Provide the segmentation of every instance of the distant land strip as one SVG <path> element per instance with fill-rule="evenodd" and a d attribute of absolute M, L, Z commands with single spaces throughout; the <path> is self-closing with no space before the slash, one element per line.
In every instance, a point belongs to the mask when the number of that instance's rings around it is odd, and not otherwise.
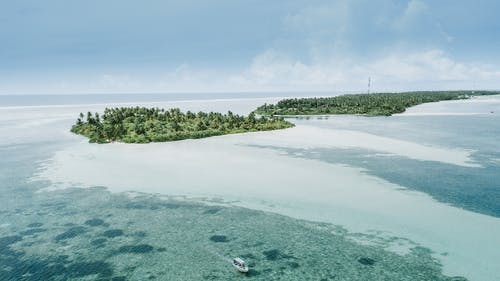
<path fill-rule="evenodd" d="M 265 116 L 292 116 L 307 115 L 352 114 L 375 116 L 390 116 L 390 115 L 404 112 L 407 108 L 421 104 L 449 100 L 453 100 L 468 99 L 473 96 L 494 95 L 500 94 L 500 91 L 421 91 L 417 92 L 387 93 L 359 94 L 349 94 L 331 97 L 309 98 L 301 98 L 285 99 L 280 101 L 275 104 L 265 104 L 257 108 L 254 113 Z"/>
<path fill-rule="evenodd" d="M 295 125 L 283 118 L 289 116 L 351 114 L 373 116 L 389 116 L 393 114 L 405 112 L 406 108 L 421 104 L 440 101 L 468 99 L 473 96 L 498 95 L 500 91 L 422 91 L 418 92 L 355 94 L 349 94 L 331 97 L 285 99 L 273 104 L 264 104 L 246 116 L 234 114 L 230 111 L 226 114 L 214 112 L 183 112 L 176 107 L 168 110 L 157 108 L 134 107 L 106 108 L 102 116 L 97 113 L 88 112 L 85 114 L 81 113 L 72 127 L 71 132 L 88 137 L 90 143 L 108 143 L 113 142 L 136 143 L 164 142 L 188 139 L 195 139 L 221 135 L 250 132 L 275 130 L 293 127 Z"/>

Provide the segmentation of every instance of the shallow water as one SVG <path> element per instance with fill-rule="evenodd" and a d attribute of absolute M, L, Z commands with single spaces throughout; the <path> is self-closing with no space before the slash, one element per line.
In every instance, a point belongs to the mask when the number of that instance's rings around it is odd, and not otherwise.
<path fill-rule="evenodd" d="M 41 274 L 55 280 L 143 280 L 149 278 L 159 280 L 183 280 L 252 278 L 264 280 L 453 280 L 441 274 L 442 269 L 449 276 L 462 275 L 474 280 L 497 280 L 500 275 L 496 263 L 500 257 L 493 245 L 500 243 L 497 192 L 499 157 L 497 115 L 479 114 L 472 116 L 431 116 L 424 110 L 412 115 L 387 118 L 337 117 L 296 120 L 298 126 L 290 130 L 219 137 L 170 143 L 141 145 L 94 145 L 66 131 L 77 112 L 103 108 L 96 105 L 75 106 L 7 108 L 0 109 L 1 150 L 2 190 L 0 209 L 0 255 L 4 265 L 0 274 L 8 280 L 39 280 Z M 272 99 L 162 103 L 195 110 L 207 109 L 224 111 L 235 107 L 238 113 L 245 113 L 264 101 L 272 103 Z M 237 274 L 226 259 L 240 255 L 250 263 L 252 271 L 249 277 Z"/>
<path fill-rule="evenodd" d="M 428 249 L 416 247 L 403 256 L 384 250 L 386 244 L 407 242 L 401 239 L 374 240 L 370 235 L 349 233 L 341 227 L 292 219 L 279 215 L 217 204 L 200 203 L 181 197 L 162 197 L 140 193 L 126 194 L 113 194 L 99 187 L 85 189 L 73 188 L 50 192 L 40 192 L 49 182 L 36 181 L 25 182 L 36 167 L 35 162 L 47 152 L 34 149 L 32 145 L 2 147 L 1 171 L 2 191 L 0 195 L 0 280 L 233 280 L 237 279 L 278 280 L 460 280 L 442 276 L 439 263 L 432 258 Z M 230 264 L 230 258 L 236 256 L 244 258 L 251 268 L 249 274 L 243 275 L 235 271 Z M 361 245 L 357 241 L 371 241 L 369 245 Z"/>

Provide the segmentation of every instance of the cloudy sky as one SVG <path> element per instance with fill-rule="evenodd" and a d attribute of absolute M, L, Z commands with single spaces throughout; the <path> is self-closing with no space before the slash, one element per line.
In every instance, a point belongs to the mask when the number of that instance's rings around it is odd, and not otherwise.
<path fill-rule="evenodd" d="M 288 0 L 185 0 L 181 1 L 159 0 L 79 0 L 17 0 L 2 2 L 0 10 L 0 94 L 159 92 L 308 91 L 366 91 L 368 77 L 372 77 L 373 91 L 386 91 L 441 89 L 500 88 L 500 2 L 493 0 Z"/>

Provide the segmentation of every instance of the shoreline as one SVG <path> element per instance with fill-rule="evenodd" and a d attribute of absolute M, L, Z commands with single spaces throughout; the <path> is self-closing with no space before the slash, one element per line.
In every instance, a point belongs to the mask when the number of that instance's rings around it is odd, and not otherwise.
<path fill-rule="evenodd" d="M 308 95 L 300 96 L 288 96 L 284 95 L 282 96 L 273 96 L 249 98 L 219 98 L 213 99 L 209 98 L 205 99 L 189 99 L 175 100 L 153 101 L 116 102 L 96 103 L 66 104 L 38 105 L 14 105 L 4 106 L 0 105 L 0 110 L 15 109 L 25 109 L 48 108 L 69 108 L 89 106 L 93 107 L 96 106 L 131 105 L 152 105 L 157 104 L 180 103 L 201 102 L 205 102 L 209 101 L 214 102 L 247 101 L 258 100 L 291 99 L 298 98 L 309 98 L 313 97 L 322 98 L 336 96 L 334 95 L 318 95 L 312 96 Z M 477 96 L 473 96 L 467 99 L 446 101 L 430 102 L 432 103 L 453 102 L 481 101 L 482 98 L 491 97 L 500 97 L 500 93 L 499 95 Z M 289 115 L 291 116 L 324 116 L 347 115 L 356 115 L 365 116 L 362 114 L 329 114 L 325 115 Z M 422 104 L 414 106 L 408 108 L 420 107 Z M 403 113 L 393 114 L 396 115 L 405 114 L 404 111 Z M 280 115 L 283 116 L 289 116 L 287 115 Z M 426 104 L 431 104 L 429 103 L 423 103 Z"/>
<path fill-rule="evenodd" d="M 471 280 L 495 280 L 497 272 L 487 271 L 486 267 L 494 268 L 494 264 L 500 257 L 489 245 L 497 242 L 500 222 L 497 218 L 461 209 L 435 200 L 425 193 L 412 191 L 401 186 L 389 183 L 381 178 L 367 175 L 364 169 L 324 163 L 314 160 L 295 159 L 276 149 L 248 147 L 249 144 L 297 147 L 307 149 L 323 145 L 352 146 L 378 144 L 383 138 L 369 138 L 339 130 L 326 135 L 321 129 L 301 133 L 285 130 L 221 136 L 204 139 L 165 143 L 153 143 L 147 146 L 119 143 L 109 146 L 101 146 L 86 143 L 83 139 L 72 138 L 71 143 L 46 162 L 39 172 L 56 187 L 74 186 L 83 187 L 101 185 L 114 192 L 137 190 L 153 194 L 186 194 L 219 198 L 254 209 L 286 214 L 291 217 L 302 218 L 312 221 L 327 221 L 336 225 L 347 226 L 350 231 L 368 233 L 372 230 L 382 230 L 381 234 L 407 238 L 434 251 L 434 256 L 443 262 L 443 269 L 447 274 L 472 276 Z M 456 163 L 464 163 L 472 151 L 458 150 L 430 150 L 423 146 L 425 154 L 417 154 L 413 157 L 424 161 L 429 156 L 446 159 L 450 155 L 466 157 Z M 49 124 L 41 127 L 58 134 L 63 132 L 64 126 L 55 128 Z M 405 146 L 397 148 L 406 153 L 415 150 Z M 45 110 L 51 116 L 59 113 Z M 316 135 L 323 136 L 318 143 Z M 394 145 L 385 146 L 394 150 Z M 482 231 L 486 226 L 490 231 Z M 28 117 L 29 109 L 24 113 Z M 446 256 L 440 254 L 448 252 Z"/>

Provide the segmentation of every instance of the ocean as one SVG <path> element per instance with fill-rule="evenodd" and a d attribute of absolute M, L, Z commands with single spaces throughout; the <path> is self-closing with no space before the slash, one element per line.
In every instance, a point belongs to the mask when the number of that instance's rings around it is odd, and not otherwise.
<path fill-rule="evenodd" d="M 36 96 L 0 96 L 0 280 L 395 280 L 500 280 L 499 252 L 500 237 L 500 96 L 419 105 L 402 114 L 389 117 L 339 116 L 318 116 L 290 119 L 297 127 L 285 130 L 221 136 L 204 139 L 152 144 L 90 144 L 82 137 L 71 134 L 68 130 L 80 112 L 101 111 L 107 106 L 143 105 L 198 110 L 232 111 L 244 115 L 263 103 L 275 102 L 286 94 L 243 94 Z M 229 262 L 239 256 L 248 262 L 251 271 L 245 276 L 234 270 Z"/>

